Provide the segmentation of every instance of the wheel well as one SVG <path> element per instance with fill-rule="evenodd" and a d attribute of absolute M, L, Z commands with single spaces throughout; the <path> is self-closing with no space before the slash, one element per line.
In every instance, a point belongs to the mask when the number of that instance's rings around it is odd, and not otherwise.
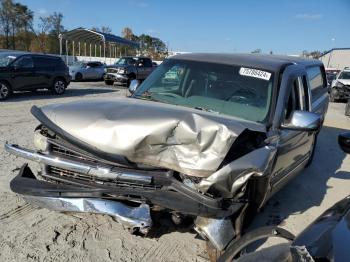
<path fill-rule="evenodd" d="M 12 90 L 12 86 L 11 83 L 6 80 L 4 80 L 0 79 L 0 82 L 6 83 Z"/>
<path fill-rule="evenodd" d="M 67 84 L 66 80 L 62 77 L 58 76 L 59 77 L 55 77 L 53 81 L 54 84 L 56 82 L 54 81 L 61 80 L 67 85 Z"/>

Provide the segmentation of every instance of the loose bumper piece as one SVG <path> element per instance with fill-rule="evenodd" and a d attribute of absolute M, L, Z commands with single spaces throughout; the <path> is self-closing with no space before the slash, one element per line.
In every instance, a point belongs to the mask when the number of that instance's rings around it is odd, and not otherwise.
<path fill-rule="evenodd" d="M 55 184 L 36 179 L 27 164 L 24 164 L 21 169 L 18 175 L 11 181 L 10 186 L 12 191 L 20 195 L 27 202 L 35 206 L 55 211 L 72 212 L 80 212 L 111 215 L 117 221 L 128 228 L 133 232 L 137 230 L 142 233 L 146 234 L 152 225 L 149 205 L 145 204 L 141 204 L 137 207 L 127 205 L 117 201 L 102 198 L 106 193 L 99 189 L 89 188 L 83 188 L 75 185 Z"/>
<path fill-rule="evenodd" d="M 232 222 L 230 218 L 216 219 L 200 217 L 197 217 L 195 224 L 195 230 L 201 235 L 205 238 L 209 240 L 218 250 L 224 250 L 229 243 L 235 236 L 234 228 L 233 227 Z"/>
<path fill-rule="evenodd" d="M 23 198 L 26 202 L 31 204 L 31 205 L 55 211 L 68 212 L 80 212 L 100 214 L 105 214 L 114 217 L 117 221 L 133 231 L 137 229 L 142 233 L 146 233 L 152 227 L 152 220 L 150 214 L 150 207 L 146 204 L 142 204 L 138 207 L 129 207 L 119 202 L 102 199 L 88 198 L 72 198 L 50 197 L 41 197 L 24 195 Z"/>

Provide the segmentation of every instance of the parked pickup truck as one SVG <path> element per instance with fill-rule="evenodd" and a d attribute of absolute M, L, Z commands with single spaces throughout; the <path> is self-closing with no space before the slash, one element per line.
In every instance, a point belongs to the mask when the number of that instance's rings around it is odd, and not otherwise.
<path fill-rule="evenodd" d="M 328 106 L 329 98 L 325 71 L 322 62 L 286 56 L 222 54 L 185 54 L 172 57 L 165 61 L 139 86 L 137 80 L 132 81 L 129 89 L 133 94 L 131 98 L 84 100 L 62 104 L 47 105 L 39 108 L 35 106 L 30 110 L 40 123 L 34 132 L 35 151 L 12 144 L 5 144 L 6 150 L 15 155 L 40 163 L 42 168 L 41 172 L 34 174 L 26 163 L 11 183 L 11 189 L 33 205 L 59 211 L 71 211 L 109 214 L 135 232 L 146 234 L 152 229 L 153 220 L 160 213 L 168 213 L 175 224 L 192 219 L 195 230 L 216 250 L 223 251 L 231 240 L 240 236 L 243 228 L 265 204 L 267 200 L 312 161 L 317 140 Z"/>
<path fill-rule="evenodd" d="M 129 86 L 131 80 L 136 79 L 141 81 L 147 78 L 149 74 L 153 72 L 154 67 L 151 59 L 146 57 L 121 57 L 115 64 L 111 66 L 107 66 L 106 73 L 104 79 L 106 85 L 112 85 L 116 83 Z"/>

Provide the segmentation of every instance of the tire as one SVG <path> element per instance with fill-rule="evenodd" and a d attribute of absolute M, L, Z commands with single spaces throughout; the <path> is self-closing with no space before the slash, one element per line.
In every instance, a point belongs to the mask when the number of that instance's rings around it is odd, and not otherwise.
<path fill-rule="evenodd" d="M 345 110 L 345 114 L 346 116 L 350 116 L 350 97 L 347 102 Z"/>
<path fill-rule="evenodd" d="M 77 73 L 75 76 L 75 81 L 82 81 L 83 77 L 81 73 Z"/>
<path fill-rule="evenodd" d="M 305 168 L 309 167 L 312 163 L 314 158 L 315 152 L 317 141 L 318 134 L 316 134 L 315 137 L 312 147 L 312 149 L 310 157 L 306 165 L 305 164 Z"/>
<path fill-rule="evenodd" d="M 110 80 L 106 80 L 104 81 L 106 85 L 113 85 L 114 83 L 114 81 Z"/>
<path fill-rule="evenodd" d="M 0 81 L 0 101 L 6 100 L 12 93 L 12 89 L 10 85 L 6 82 Z"/>
<path fill-rule="evenodd" d="M 337 100 L 335 97 L 337 92 L 334 88 L 334 86 L 331 90 L 330 95 L 330 99 L 329 97 L 330 101 L 331 102 L 336 102 Z"/>
<path fill-rule="evenodd" d="M 247 232 L 241 237 L 237 239 L 232 241 L 226 248 L 223 254 L 216 260 L 219 262 L 233 261 L 235 257 L 243 251 L 251 244 L 257 241 L 270 238 L 271 237 L 276 237 L 284 239 L 291 243 L 296 238 L 293 234 L 286 230 L 282 228 L 274 226 L 266 226 Z"/>
<path fill-rule="evenodd" d="M 64 80 L 60 78 L 56 78 L 53 83 L 53 85 L 51 89 L 52 93 L 56 95 L 60 95 L 64 94 L 65 90 L 67 86 L 65 81 Z"/>

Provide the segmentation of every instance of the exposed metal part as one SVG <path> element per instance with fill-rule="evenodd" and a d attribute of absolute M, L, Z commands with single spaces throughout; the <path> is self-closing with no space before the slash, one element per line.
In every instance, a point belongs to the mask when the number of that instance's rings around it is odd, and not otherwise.
<path fill-rule="evenodd" d="M 195 230 L 203 237 L 209 240 L 217 249 L 221 251 L 225 249 L 225 248 L 229 243 L 235 236 L 234 230 L 232 222 L 229 218 L 219 219 L 206 218 L 202 217 L 197 217 L 195 221 Z"/>
<path fill-rule="evenodd" d="M 24 195 L 23 197 L 25 201 L 35 206 L 55 211 L 74 212 L 79 212 L 100 214 L 104 214 L 112 216 L 119 222 L 125 226 L 133 230 L 139 229 L 141 233 L 146 233 L 152 227 L 152 220 L 150 214 L 150 207 L 146 204 L 142 204 L 138 207 L 130 207 L 119 202 L 110 200 L 89 198 L 65 198 L 45 197 L 41 197 Z"/>
<path fill-rule="evenodd" d="M 48 142 L 47 137 L 43 136 L 40 132 L 40 130 L 35 130 L 34 135 L 34 140 L 33 140 L 35 148 L 40 151 L 45 152 L 47 151 L 49 147 L 49 143 Z"/>
<path fill-rule="evenodd" d="M 111 167 L 103 166 L 95 166 L 72 160 L 61 157 L 56 157 L 52 155 L 48 155 L 40 153 L 35 151 L 22 148 L 16 145 L 9 144 L 5 143 L 5 150 L 10 153 L 24 158 L 44 164 L 61 168 L 69 170 L 75 172 L 92 175 L 102 179 L 121 181 L 136 183 L 148 184 L 152 184 L 152 177 L 129 172 L 116 172 L 111 170 Z"/>
<path fill-rule="evenodd" d="M 206 192 L 212 187 L 218 191 L 225 197 L 231 197 L 235 195 L 246 183 L 249 178 L 254 175 L 261 176 L 269 173 L 273 162 L 272 160 L 275 156 L 277 151 L 275 146 L 265 146 L 249 153 L 225 166 L 207 178 L 203 179 L 199 184 L 198 187 L 202 192 Z"/>

